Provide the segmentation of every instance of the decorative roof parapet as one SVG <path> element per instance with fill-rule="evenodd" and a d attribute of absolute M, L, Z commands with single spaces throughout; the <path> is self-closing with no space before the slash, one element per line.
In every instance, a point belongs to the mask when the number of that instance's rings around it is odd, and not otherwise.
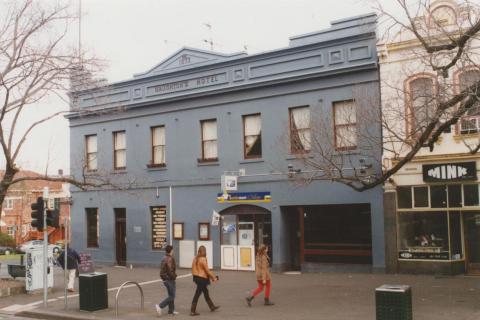
<path fill-rule="evenodd" d="M 368 68 L 377 68 L 376 39 L 375 35 L 376 14 L 370 14 L 334 21 L 329 29 L 317 32 L 290 38 L 290 46 L 283 48 L 251 55 L 244 53 L 225 54 L 190 48 L 181 49 L 145 73 L 137 74 L 132 79 L 106 85 L 102 87 L 71 92 L 73 113 L 67 118 L 75 118 L 78 111 L 93 111 L 142 106 L 178 99 L 190 98 L 194 96 L 233 90 L 240 90 L 254 86 L 270 85 L 309 78 L 326 76 Z"/>

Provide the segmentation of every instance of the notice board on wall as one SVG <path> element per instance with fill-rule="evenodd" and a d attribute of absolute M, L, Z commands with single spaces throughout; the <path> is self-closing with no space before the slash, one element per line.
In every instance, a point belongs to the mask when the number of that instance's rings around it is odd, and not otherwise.
<path fill-rule="evenodd" d="M 151 207 L 152 235 L 152 250 L 161 250 L 166 243 L 167 239 L 167 226 L 166 207 Z"/>

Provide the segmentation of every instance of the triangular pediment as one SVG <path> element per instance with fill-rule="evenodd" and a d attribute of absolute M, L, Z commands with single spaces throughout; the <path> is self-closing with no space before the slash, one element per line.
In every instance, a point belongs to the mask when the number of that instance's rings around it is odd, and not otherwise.
<path fill-rule="evenodd" d="M 204 65 L 234 59 L 246 55 L 246 53 L 224 54 L 192 48 L 183 48 L 178 51 L 145 73 L 134 75 L 137 77 L 149 76 L 172 72 L 180 70 L 193 68 Z"/>

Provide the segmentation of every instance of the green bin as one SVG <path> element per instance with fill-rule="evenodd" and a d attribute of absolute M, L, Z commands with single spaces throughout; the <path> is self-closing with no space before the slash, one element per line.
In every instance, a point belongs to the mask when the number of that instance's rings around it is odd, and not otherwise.
<path fill-rule="evenodd" d="M 412 295 L 410 286 L 404 285 L 382 285 L 375 290 L 376 303 L 376 320 L 413 320 L 412 305 Z"/>
<path fill-rule="evenodd" d="M 93 273 L 83 274 L 79 274 L 79 302 L 80 310 L 87 311 L 95 311 L 109 308 L 108 307 L 108 296 L 107 273 L 94 272 Z"/>

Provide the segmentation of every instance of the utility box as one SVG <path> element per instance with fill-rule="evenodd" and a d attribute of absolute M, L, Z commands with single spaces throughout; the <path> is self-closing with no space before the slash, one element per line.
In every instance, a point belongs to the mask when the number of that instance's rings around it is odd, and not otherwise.
<path fill-rule="evenodd" d="M 80 310 L 89 311 L 95 311 L 104 309 L 108 309 L 107 273 L 94 272 L 93 273 L 79 274 L 79 302 Z"/>
<path fill-rule="evenodd" d="M 376 305 L 376 320 L 413 320 L 412 303 L 412 295 L 410 286 L 404 285 L 382 285 L 375 290 Z"/>
<path fill-rule="evenodd" d="M 39 246 L 34 248 L 30 248 L 26 250 L 25 271 L 26 291 L 31 292 L 43 288 L 43 246 Z M 53 270 L 53 253 L 50 248 L 46 251 L 48 252 L 47 265 L 47 280 L 48 288 L 52 288 L 54 283 Z"/>

